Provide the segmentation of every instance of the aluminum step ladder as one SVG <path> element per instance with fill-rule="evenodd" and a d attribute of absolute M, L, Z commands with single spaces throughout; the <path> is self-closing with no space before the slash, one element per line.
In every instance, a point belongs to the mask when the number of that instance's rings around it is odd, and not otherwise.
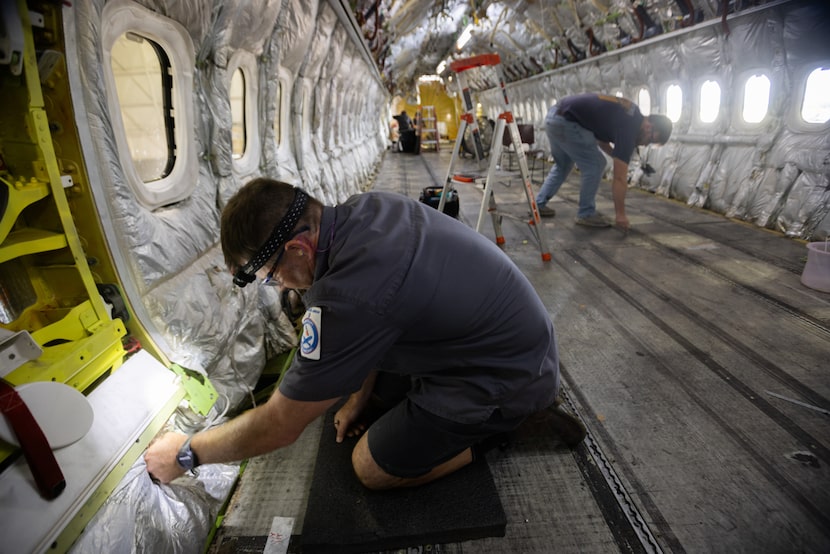
<path fill-rule="evenodd" d="M 457 137 L 445 181 L 444 190 L 439 203 L 438 210 L 443 212 L 445 201 L 452 189 L 454 182 L 471 182 L 484 185 L 484 193 L 475 229 L 479 233 L 485 212 L 490 212 L 498 246 L 505 243 L 501 224 L 504 217 L 525 222 L 530 229 L 539 247 L 543 262 L 551 261 L 551 255 L 545 244 L 541 231 L 541 220 L 532 187 L 526 156 L 521 146 L 522 142 L 518 126 L 514 119 L 506 91 L 498 54 L 485 54 L 453 61 L 450 65 L 451 70 L 455 73 L 460 91 L 464 110 L 462 115 Z M 472 100 L 465 73 L 469 70 L 489 66 L 495 68 L 502 94 L 503 108 L 496 123 L 489 155 L 489 167 L 485 177 L 473 177 L 454 174 L 453 169 L 457 161 L 467 128 L 470 127 L 474 145 L 474 153 L 480 165 L 484 157 L 480 133 L 476 120 Z M 502 138 L 506 128 L 508 129 L 515 148 L 531 218 L 522 217 L 509 213 L 499 211 L 493 190 L 496 171 L 503 149 Z"/>
<path fill-rule="evenodd" d="M 424 105 L 419 110 L 419 115 L 418 119 L 420 138 L 421 149 L 428 148 L 433 148 L 436 152 L 440 150 L 440 140 L 437 123 L 435 107 L 430 105 Z"/>

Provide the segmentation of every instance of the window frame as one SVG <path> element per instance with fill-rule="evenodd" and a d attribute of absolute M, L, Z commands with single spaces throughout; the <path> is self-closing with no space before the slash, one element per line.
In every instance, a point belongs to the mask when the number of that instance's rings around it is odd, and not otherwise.
<path fill-rule="evenodd" d="M 180 24 L 132 2 L 115 1 L 105 4 L 102 14 L 101 49 L 107 106 L 111 120 L 118 156 L 125 174 L 125 178 L 137 201 L 149 210 L 176 203 L 189 197 L 197 185 L 199 175 L 198 160 L 193 132 L 195 126 L 194 109 L 192 96 L 195 61 L 195 49 L 187 32 Z M 169 172 L 159 180 L 144 182 L 138 174 L 127 139 L 112 67 L 111 51 L 116 40 L 126 33 L 132 33 L 152 42 L 155 49 L 161 48 L 169 61 L 172 90 L 171 100 L 174 118 L 165 113 L 165 121 L 175 120 L 174 129 L 167 127 L 166 131 L 173 140 L 167 143 L 175 145 L 175 158 Z M 168 88 L 163 94 L 171 93 Z"/>
<path fill-rule="evenodd" d="M 244 175 L 254 172 L 258 167 L 261 155 L 257 93 L 259 89 L 258 82 L 258 66 L 256 57 L 250 52 L 243 50 L 238 50 L 231 55 L 227 66 L 226 81 L 227 90 L 230 94 L 231 79 L 237 70 L 241 70 L 243 75 L 245 88 L 243 92 L 245 101 L 244 114 L 245 135 L 246 139 L 245 150 L 241 157 L 233 159 L 233 168 L 236 173 Z"/>

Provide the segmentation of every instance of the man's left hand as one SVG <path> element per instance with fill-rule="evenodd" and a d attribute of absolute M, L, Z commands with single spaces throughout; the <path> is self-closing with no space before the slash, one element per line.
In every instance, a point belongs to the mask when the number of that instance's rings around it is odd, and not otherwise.
<path fill-rule="evenodd" d="M 342 442 L 345 437 L 353 437 L 361 435 L 366 430 L 366 425 L 359 419 L 364 407 L 353 394 L 348 401 L 336 412 L 334 419 L 334 423 L 336 431 L 336 442 Z"/>

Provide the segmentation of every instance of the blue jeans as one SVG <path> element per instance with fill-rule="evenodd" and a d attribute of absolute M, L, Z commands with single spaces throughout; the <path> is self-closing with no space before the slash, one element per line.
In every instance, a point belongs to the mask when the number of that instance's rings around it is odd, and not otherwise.
<path fill-rule="evenodd" d="M 536 198 L 537 205 L 541 208 L 556 194 L 575 164 L 581 172 L 581 184 L 577 217 L 581 218 L 588 217 L 596 213 L 595 199 L 606 164 L 606 160 L 599 148 L 593 133 L 578 124 L 556 114 L 556 106 L 552 106 L 548 112 L 545 120 L 546 132 L 555 163 L 546 177 Z"/>

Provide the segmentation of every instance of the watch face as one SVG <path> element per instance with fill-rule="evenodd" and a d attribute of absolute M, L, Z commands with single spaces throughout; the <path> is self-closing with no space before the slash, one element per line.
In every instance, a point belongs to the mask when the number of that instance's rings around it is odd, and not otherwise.
<path fill-rule="evenodd" d="M 194 461 L 192 452 L 188 446 L 181 451 L 177 455 L 177 462 L 183 469 L 188 470 L 192 470 L 194 467 Z"/>

